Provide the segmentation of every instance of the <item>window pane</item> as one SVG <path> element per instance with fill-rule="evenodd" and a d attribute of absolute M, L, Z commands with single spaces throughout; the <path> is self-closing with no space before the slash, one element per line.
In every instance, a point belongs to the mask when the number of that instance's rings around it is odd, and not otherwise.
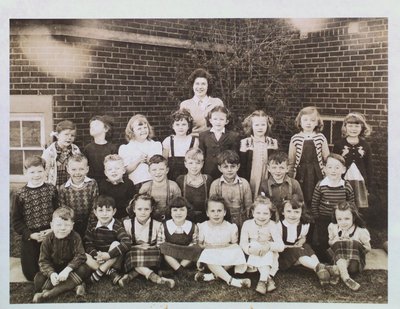
<path fill-rule="evenodd" d="M 41 141 L 40 130 L 40 121 L 23 121 L 22 123 L 23 137 L 23 146 L 26 147 L 35 146 L 39 147 L 41 146 L 40 139 Z"/>
<path fill-rule="evenodd" d="M 31 156 L 36 155 L 41 156 L 43 152 L 42 150 L 25 150 L 25 159 L 30 157 Z"/>
<path fill-rule="evenodd" d="M 23 173 L 23 153 L 22 151 L 14 150 L 10 150 L 10 174 L 13 175 L 22 175 Z"/>
<path fill-rule="evenodd" d="M 20 122 L 18 121 L 10 121 L 10 146 L 13 147 L 19 147 L 21 146 L 20 137 Z"/>

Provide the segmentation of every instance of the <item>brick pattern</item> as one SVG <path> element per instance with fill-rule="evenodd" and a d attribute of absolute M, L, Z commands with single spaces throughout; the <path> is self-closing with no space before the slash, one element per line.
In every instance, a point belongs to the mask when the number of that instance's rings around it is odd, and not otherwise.
<path fill-rule="evenodd" d="M 166 115 L 176 109 L 180 101 L 189 97 L 189 88 L 176 84 L 177 66 L 183 63 L 190 68 L 191 60 L 185 49 L 61 36 L 38 36 L 32 41 L 30 37 L 10 35 L 10 95 L 54 95 L 54 123 L 67 118 L 73 120 L 78 126 L 77 145 L 81 147 L 90 142 L 88 122 L 93 115 L 107 113 L 115 117 L 113 141 L 117 144 L 125 143 L 124 130 L 129 118 L 136 113 L 145 114 L 155 129 L 156 137 L 160 141 L 171 132 Z M 320 31 L 309 33 L 307 38 L 294 37 L 290 52 L 294 66 L 293 73 L 298 76 L 298 88 L 294 88 L 285 98 L 288 105 L 284 112 L 275 114 L 274 137 L 278 138 L 281 147 L 286 151 L 291 135 L 297 132 L 292 123 L 302 106 L 315 105 L 323 115 L 346 115 L 350 110 L 364 113 L 374 132 L 370 140 L 372 145 L 378 191 L 386 195 L 387 189 L 387 117 L 388 95 L 388 21 L 384 18 L 327 19 Z M 190 39 L 201 23 L 203 31 L 208 20 L 180 19 L 157 20 L 134 19 L 130 20 L 53 20 L 39 21 L 11 20 L 11 28 L 29 23 L 33 25 L 46 23 L 51 25 L 58 23 L 183 39 Z M 231 110 L 239 117 L 248 113 L 248 103 L 233 102 Z M 226 35 L 230 36 L 238 21 L 225 20 Z M 358 22 L 358 32 L 349 34 L 349 23 Z M 266 106 L 267 111 L 274 113 L 274 106 Z M 233 21 L 235 26 L 228 27 Z M 214 93 L 218 97 L 218 88 Z"/>

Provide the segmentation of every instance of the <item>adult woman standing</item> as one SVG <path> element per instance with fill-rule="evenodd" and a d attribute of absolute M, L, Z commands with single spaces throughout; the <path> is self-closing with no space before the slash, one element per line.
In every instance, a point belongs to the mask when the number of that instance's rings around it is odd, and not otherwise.
<path fill-rule="evenodd" d="M 193 90 L 194 96 L 190 99 L 184 101 L 180 103 L 180 109 L 187 109 L 190 113 L 193 119 L 192 135 L 198 136 L 199 133 L 207 130 L 207 124 L 206 117 L 209 111 L 213 109 L 216 106 L 223 106 L 222 99 L 210 97 L 209 94 L 212 87 L 211 83 L 212 81 L 212 77 L 210 73 L 203 69 L 199 68 L 192 72 L 188 79 L 193 86 Z"/>

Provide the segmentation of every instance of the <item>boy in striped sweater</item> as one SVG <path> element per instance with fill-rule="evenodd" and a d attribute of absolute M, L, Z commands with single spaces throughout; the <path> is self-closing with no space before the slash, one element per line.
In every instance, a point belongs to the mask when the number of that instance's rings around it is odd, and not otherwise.
<path fill-rule="evenodd" d="M 110 275 L 113 284 L 117 285 L 122 276 L 117 272 L 121 269 L 123 256 L 131 248 L 131 239 L 126 232 L 122 223 L 113 217 L 116 212 L 115 202 L 113 198 L 105 195 L 101 195 L 96 198 L 94 204 L 93 211 L 98 221 L 90 222 L 84 238 L 84 245 L 86 250 L 87 264 L 94 271 L 89 279 L 93 282 L 98 282 L 104 274 Z"/>
<path fill-rule="evenodd" d="M 346 170 L 344 158 L 337 154 L 332 153 L 328 155 L 324 169 L 325 174 L 325 178 L 317 183 L 314 190 L 312 200 L 311 211 L 315 221 L 315 229 L 313 243 L 315 252 L 320 260 L 324 262 L 328 262 L 328 258 L 325 251 L 328 249 L 328 226 L 331 221 L 334 210 L 334 208 L 339 202 L 346 201 L 354 203 L 354 193 L 350 183 L 346 180 L 342 180 L 342 176 Z"/>

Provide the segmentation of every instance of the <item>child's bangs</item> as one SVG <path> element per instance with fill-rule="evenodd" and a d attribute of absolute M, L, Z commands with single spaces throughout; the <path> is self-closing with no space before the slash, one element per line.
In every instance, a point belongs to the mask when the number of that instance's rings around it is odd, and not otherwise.
<path fill-rule="evenodd" d="M 353 124 L 363 124 L 363 121 L 359 118 L 355 116 L 348 116 L 346 119 L 346 123 Z"/>

